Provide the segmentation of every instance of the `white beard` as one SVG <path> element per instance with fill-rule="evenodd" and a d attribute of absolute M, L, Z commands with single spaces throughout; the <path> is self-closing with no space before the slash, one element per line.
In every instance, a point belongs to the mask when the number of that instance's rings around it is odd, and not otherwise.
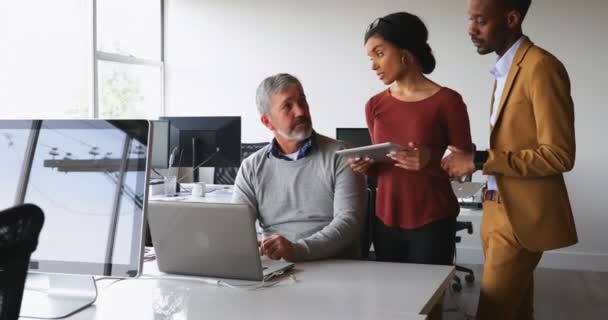
<path fill-rule="evenodd" d="M 293 130 L 289 133 L 279 129 L 277 129 L 277 131 L 281 136 L 290 141 L 294 141 L 299 142 L 303 141 L 307 139 L 311 136 L 312 132 L 312 128 L 310 128 L 306 130 Z"/>

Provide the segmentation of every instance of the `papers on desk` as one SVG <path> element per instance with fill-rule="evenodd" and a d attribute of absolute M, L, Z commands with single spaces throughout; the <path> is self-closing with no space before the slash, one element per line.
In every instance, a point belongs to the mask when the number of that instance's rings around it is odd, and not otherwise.
<path fill-rule="evenodd" d="M 233 185 L 211 184 L 205 184 L 205 189 L 207 194 L 212 192 L 221 190 L 222 191 L 232 192 L 232 191 L 234 187 Z M 191 190 L 194 183 L 180 183 L 180 186 L 185 189 L 190 190 Z"/>
<path fill-rule="evenodd" d="M 150 199 L 152 201 L 156 201 L 179 202 L 191 202 L 220 203 L 227 203 L 231 202 L 231 194 L 227 194 L 217 195 L 208 194 L 204 197 L 199 197 L 193 196 L 189 194 L 181 194 L 177 196 L 168 197 L 164 196 L 151 196 Z"/>
<path fill-rule="evenodd" d="M 189 198 L 195 198 L 188 194 L 183 194 L 185 195 L 170 196 L 158 195 L 150 196 L 150 200 L 155 201 L 185 201 L 192 200 Z"/>
<path fill-rule="evenodd" d="M 167 201 L 171 202 L 175 201 L 182 202 L 192 202 L 219 203 L 227 203 L 231 202 L 233 190 L 233 185 L 220 185 L 206 184 L 207 191 L 204 197 L 199 197 L 191 195 L 190 191 L 181 192 L 176 196 L 154 195 L 150 195 L 150 201 Z M 184 190 L 191 190 L 191 184 L 181 184 L 184 186 Z"/>

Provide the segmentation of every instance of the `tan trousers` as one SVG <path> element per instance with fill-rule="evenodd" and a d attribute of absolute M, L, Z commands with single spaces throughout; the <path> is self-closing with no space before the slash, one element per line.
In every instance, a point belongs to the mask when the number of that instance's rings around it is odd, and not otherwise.
<path fill-rule="evenodd" d="M 494 201 L 487 200 L 483 202 L 484 208 L 480 232 L 485 258 L 477 316 L 477 319 L 508 320 L 514 319 L 521 320 L 534 319 L 533 310 L 533 273 L 542 255 L 542 252 L 531 252 L 523 248 L 514 233 L 503 205 Z"/>

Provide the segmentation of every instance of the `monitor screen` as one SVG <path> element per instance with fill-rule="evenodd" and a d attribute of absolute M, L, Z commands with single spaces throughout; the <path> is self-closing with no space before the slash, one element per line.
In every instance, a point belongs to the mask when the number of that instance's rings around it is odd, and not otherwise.
<path fill-rule="evenodd" d="M 93 120 L 67 120 L 13 121 L 0 121 L 0 136 L 4 140 L 0 147 L 5 155 L 0 162 L 5 180 L 12 183 L 2 183 L 0 203 L 5 207 L 22 203 L 32 203 L 38 205 L 45 213 L 45 224 L 41 232 L 37 249 L 31 256 L 30 271 L 39 272 L 133 277 L 138 274 L 141 264 L 144 213 L 148 172 L 146 165 L 148 154 L 148 122 L 141 120 L 121 120 L 115 121 Z"/>
<path fill-rule="evenodd" d="M 372 141 L 370 137 L 368 128 L 336 128 L 336 139 L 340 140 L 345 142 L 349 148 L 361 147 L 371 145 Z M 375 190 L 377 184 L 377 177 L 373 176 L 366 176 L 367 186 Z"/>
<path fill-rule="evenodd" d="M 170 124 L 169 143 L 172 156 L 169 158 L 173 160 L 169 165 L 175 167 L 190 167 L 194 168 L 203 167 L 223 167 L 240 166 L 241 150 L 241 117 L 162 117 L 161 120 L 168 120 Z"/>
<path fill-rule="evenodd" d="M 167 169 L 169 166 L 169 121 L 155 120 L 151 121 L 152 127 L 152 135 L 153 145 L 151 145 L 151 157 L 150 162 L 151 168 L 158 169 Z"/>
<path fill-rule="evenodd" d="M 360 147 L 370 145 L 372 144 L 369 134 L 369 130 L 366 128 L 336 128 L 336 139 L 346 142 L 350 148 Z"/>

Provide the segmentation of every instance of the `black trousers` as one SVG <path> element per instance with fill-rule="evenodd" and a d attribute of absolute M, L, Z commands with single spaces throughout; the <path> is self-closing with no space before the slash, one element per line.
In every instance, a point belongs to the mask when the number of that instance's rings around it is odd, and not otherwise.
<path fill-rule="evenodd" d="M 375 217 L 374 223 L 373 242 L 377 261 L 394 262 L 400 262 L 443 265 L 452 265 L 454 256 L 455 246 L 455 229 L 456 217 L 447 218 L 430 223 L 415 229 L 404 229 L 396 227 L 388 227 L 377 217 Z"/>

